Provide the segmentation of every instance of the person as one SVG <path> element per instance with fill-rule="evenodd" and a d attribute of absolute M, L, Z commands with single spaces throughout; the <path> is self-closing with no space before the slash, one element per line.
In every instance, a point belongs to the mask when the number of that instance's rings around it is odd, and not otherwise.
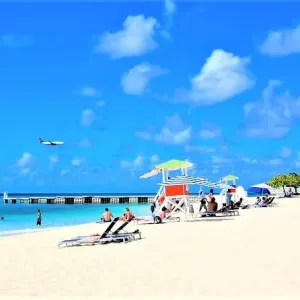
<path fill-rule="evenodd" d="M 37 211 L 37 220 L 36 224 L 37 226 L 41 226 L 42 218 L 41 212 L 39 208 Z"/>
<path fill-rule="evenodd" d="M 216 212 L 218 208 L 218 203 L 216 201 L 215 197 L 212 197 L 211 201 L 208 203 L 208 209 L 206 209 L 210 212 Z"/>
<path fill-rule="evenodd" d="M 150 207 L 151 212 L 153 215 L 156 208 L 156 206 L 155 202 L 152 202 L 152 203 Z"/>
<path fill-rule="evenodd" d="M 123 216 L 121 216 L 119 220 L 122 221 L 128 221 L 134 218 L 134 216 L 130 210 L 128 209 L 130 208 L 126 208 L 125 210 L 125 214 L 124 212 Z"/>
<path fill-rule="evenodd" d="M 232 194 L 229 188 L 226 193 L 226 206 L 229 206 L 231 202 L 232 196 Z"/>
<path fill-rule="evenodd" d="M 160 211 L 158 215 L 161 219 L 163 219 L 167 218 L 167 208 L 166 207 L 162 207 L 161 213 Z"/>
<path fill-rule="evenodd" d="M 4 218 L 5 217 L 1 216 L 1 220 L 4 220 Z"/>
<path fill-rule="evenodd" d="M 200 206 L 199 211 L 200 213 L 203 208 L 206 210 L 207 210 L 206 201 L 207 201 L 205 195 L 201 189 L 199 196 L 200 202 Z"/>
<path fill-rule="evenodd" d="M 210 200 L 211 202 L 211 200 L 213 197 L 214 192 L 213 189 L 210 189 L 210 191 L 208 195 L 209 202 Z"/>
<path fill-rule="evenodd" d="M 104 222 L 111 222 L 113 218 L 113 217 L 111 213 L 108 208 L 105 208 L 105 210 L 103 214 L 102 215 L 101 220 Z"/>

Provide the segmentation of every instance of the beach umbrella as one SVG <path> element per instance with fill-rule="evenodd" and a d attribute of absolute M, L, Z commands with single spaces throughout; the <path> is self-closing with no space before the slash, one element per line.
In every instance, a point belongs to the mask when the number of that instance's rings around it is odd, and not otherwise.
<path fill-rule="evenodd" d="M 146 173 L 139 177 L 142 178 L 148 178 L 156 175 L 164 171 L 172 171 L 176 170 L 185 169 L 189 168 L 193 166 L 193 164 L 187 161 L 175 160 L 171 160 L 164 163 L 158 165 L 154 167 L 151 171 Z"/>
<path fill-rule="evenodd" d="M 259 193 L 263 194 L 270 193 L 270 192 L 273 188 L 267 184 L 265 183 L 260 183 L 258 184 L 252 185 L 249 190 L 249 192 L 254 192 L 255 190 L 258 191 L 259 189 Z"/>

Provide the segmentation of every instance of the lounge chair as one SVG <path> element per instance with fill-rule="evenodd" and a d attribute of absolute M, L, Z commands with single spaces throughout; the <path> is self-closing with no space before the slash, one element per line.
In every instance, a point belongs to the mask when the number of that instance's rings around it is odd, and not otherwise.
<path fill-rule="evenodd" d="M 128 242 L 135 239 L 137 235 L 140 240 L 141 238 L 141 233 L 138 229 L 132 232 L 127 232 L 123 229 L 132 221 L 130 220 L 125 222 L 114 231 L 112 233 L 112 229 L 120 218 L 115 218 L 109 225 L 105 231 L 100 235 L 79 236 L 74 238 L 62 241 L 58 243 L 59 249 L 63 245 L 67 247 L 70 246 L 92 245 L 101 244 L 106 244 L 112 242 Z M 122 234 L 121 231 L 125 231 Z"/>
<path fill-rule="evenodd" d="M 147 216 L 143 217 L 138 217 L 134 218 L 135 223 L 140 225 L 143 224 L 143 225 L 150 224 L 159 224 L 173 222 L 180 222 L 180 217 L 175 217 L 173 216 L 162 219 L 161 218 L 160 216 Z"/>
<path fill-rule="evenodd" d="M 230 205 L 227 205 L 221 208 L 216 211 L 206 211 L 201 214 L 201 217 L 207 217 L 205 216 L 211 217 L 215 217 L 232 216 L 239 216 L 239 211 L 237 210 L 232 210 Z"/>

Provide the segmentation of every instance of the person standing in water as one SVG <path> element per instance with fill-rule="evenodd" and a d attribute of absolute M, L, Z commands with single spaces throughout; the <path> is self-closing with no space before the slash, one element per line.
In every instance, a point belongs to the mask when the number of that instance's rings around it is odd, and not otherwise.
<path fill-rule="evenodd" d="M 37 226 L 41 226 L 42 218 L 41 212 L 40 209 L 38 209 L 37 214 L 37 220 L 36 224 Z"/>

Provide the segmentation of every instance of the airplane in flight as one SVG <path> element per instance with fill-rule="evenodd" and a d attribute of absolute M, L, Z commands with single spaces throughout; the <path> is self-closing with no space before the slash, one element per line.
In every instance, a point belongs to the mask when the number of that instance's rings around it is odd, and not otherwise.
<path fill-rule="evenodd" d="M 63 145 L 64 143 L 65 142 L 57 141 L 45 141 L 41 138 L 39 138 L 39 140 L 41 144 L 50 146 Z"/>

